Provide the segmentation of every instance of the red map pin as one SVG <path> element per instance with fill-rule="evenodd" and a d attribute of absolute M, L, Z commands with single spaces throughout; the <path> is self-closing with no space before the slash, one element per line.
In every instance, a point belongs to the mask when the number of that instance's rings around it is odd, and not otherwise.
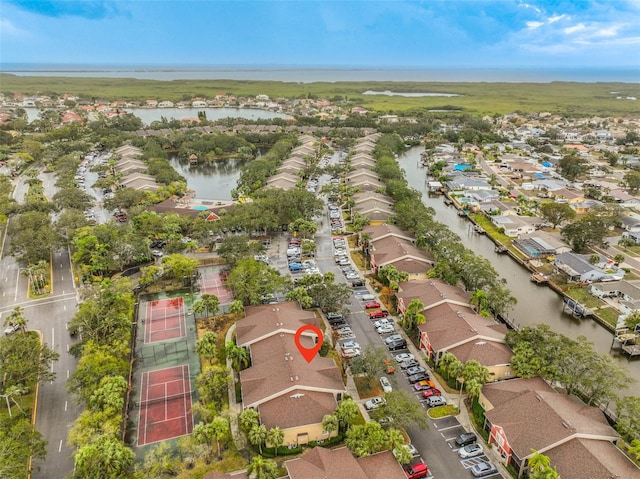
<path fill-rule="evenodd" d="M 312 361 L 320 349 L 323 343 L 323 335 L 321 330 L 317 326 L 311 325 L 306 325 L 301 327 L 296 331 L 294 339 L 296 346 L 303 357 L 309 364 Z M 307 348 L 302 345 L 300 341 L 301 334 L 308 330 L 313 332 L 317 335 L 318 341 L 312 348 Z"/>

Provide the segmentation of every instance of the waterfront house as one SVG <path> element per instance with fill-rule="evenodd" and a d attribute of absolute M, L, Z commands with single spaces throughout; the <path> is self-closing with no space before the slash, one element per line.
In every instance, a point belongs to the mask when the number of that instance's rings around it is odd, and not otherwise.
<path fill-rule="evenodd" d="M 536 451 L 548 456 L 551 464 L 563 479 L 579 479 L 588 478 L 609 479 L 614 477 L 634 479 L 640 478 L 640 471 L 615 445 L 619 438 L 618 434 L 610 425 L 600 409 L 585 404 L 576 397 L 556 392 L 539 378 L 517 379 L 484 385 L 479 400 L 485 411 L 484 427 L 489 433 L 489 444 L 493 445 L 506 463 L 514 467 L 520 477 L 528 471 L 528 461 Z"/>
<path fill-rule="evenodd" d="M 492 190 L 492 186 L 488 182 L 487 180 L 477 177 L 473 177 L 465 175 L 461 175 L 451 180 L 446 182 L 445 184 L 449 191 L 458 191 L 460 192 L 466 190 Z"/>
<path fill-rule="evenodd" d="M 284 431 L 284 446 L 305 445 L 312 441 L 321 441 L 337 434 L 337 431 L 327 432 L 321 427 L 324 415 L 333 413 L 346 392 L 340 371 L 332 358 L 316 356 L 311 362 L 307 362 L 300 354 L 295 344 L 294 337 L 299 328 L 308 325 L 319 325 L 314 312 L 303 310 L 298 303 L 293 301 L 272 305 L 250 306 L 245 309 L 245 318 L 236 322 L 236 341 L 238 346 L 248 349 L 252 366 L 240 372 L 243 409 L 252 408 L 259 412 L 261 422 L 269 429 L 277 426 Z M 308 329 L 300 337 L 300 342 L 304 348 L 311 349 L 317 342 L 317 336 Z"/>
<path fill-rule="evenodd" d="M 393 213 L 393 204 L 383 200 L 373 197 L 363 199 L 351 208 L 351 214 L 359 213 L 363 216 L 369 219 L 372 224 L 380 224 L 386 222 Z"/>
<path fill-rule="evenodd" d="M 300 180 L 299 176 L 289 173 L 283 172 L 268 178 L 265 186 L 271 188 L 279 188 L 284 190 L 288 190 L 295 189 L 297 184 Z"/>
<path fill-rule="evenodd" d="M 558 234 L 553 234 L 540 230 L 533 233 L 521 235 L 519 238 L 513 241 L 513 245 L 530 258 L 540 258 L 568 252 L 572 250 L 571 246 L 564 242 Z"/>
<path fill-rule="evenodd" d="M 619 281 L 592 283 L 589 288 L 589 293 L 600 298 L 617 298 L 616 307 L 620 312 L 624 316 L 640 310 L 640 282 L 636 280 L 632 281 L 627 281 L 623 280 Z"/>
<path fill-rule="evenodd" d="M 571 252 L 556 255 L 554 262 L 555 267 L 566 276 L 569 281 L 578 282 L 615 281 L 623 279 L 626 272 L 607 260 L 601 258 L 599 262 L 595 264 L 591 263 L 591 256 L 578 254 Z"/>
<path fill-rule="evenodd" d="M 536 229 L 536 225 L 542 222 L 541 218 L 533 217 L 528 217 L 509 215 L 492 215 L 488 217 L 494 225 L 499 229 L 502 228 L 504 235 L 512 237 L 520 237 L 521 235 L 533 233 Z"/>
<path fill-rule="evenodd" d="M 403 469 L 390 451 L 385 451 L 367 456 L 355 458 L 351 452 L 345 447 L 334 449 L 329 449 L 321 447 L 315 447 L 314 449 L 298 458 L 286 461 L 284 465 L 288 474 L 287 479 L 343 479 L 347 476 L 351 479 L 407 479 Z"/>
<path fill-rule="evenodd" d="M 141 191 L 149 191 L 154 192 L 158 190 L 160 186 L 156 181 L 154 177 L 143 173 L 136 172 L 124 177 L 120 181 L 120 188 L 130 188 Z"/>

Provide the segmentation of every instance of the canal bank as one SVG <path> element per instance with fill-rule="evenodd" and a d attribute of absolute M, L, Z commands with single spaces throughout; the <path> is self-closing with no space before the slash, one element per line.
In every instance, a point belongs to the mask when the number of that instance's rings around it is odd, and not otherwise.
<path fill-rule="evenodd" d="M 599 353 L 608 353 L 627 368 L 630 376 L 638 381 L 621 394 L 640 395 L 640 368 L 637 360 L 630 360 L 618 345 L 614 345 L 611 332 L 589 317 L 581 319 L 566 313 L 563 300 L 552 288 L 542 287 L 531 280 L 531 270 L 517 257 L 515 262 L 512 254 L 502 254 L 496 251 L 498 245 L 485 235 L 476 233 L 466 216 L 458 216 L 456 208 L 444 204 L 444 195 L 428 195 L 426 169 L 420 165 L 420 154 L 424 148 L 419 146 L 410 149 L 398 157 L 398 161 L 405 174 L 409 186 L 421 192 L 424 203 L 435 211 L 435 219 L 442 223 L 459 236 L 466 247 L 489 260 L 518 301 L 512 310 L 507 315 L 506 319 L 515 329 L 538 324 L 548 324 L 552 330 L 573 339 L 581 335 L 585 337 L 594 344 L 594 349 Z"/>

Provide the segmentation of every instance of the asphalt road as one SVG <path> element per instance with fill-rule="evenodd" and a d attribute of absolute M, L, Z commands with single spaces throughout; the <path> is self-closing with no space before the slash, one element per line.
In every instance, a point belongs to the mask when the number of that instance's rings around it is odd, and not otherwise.
<path fill-rule="evenodd" d="M 73 469 L 72 450 L 67 447 L 68 431 L 80 412 L 66 390 L 66 382 L 70 374 L 76 369 L 77 360 L 67 352 L 73 340 L 68 334 L 66 325 L 72 318 L 76 311 L 78 301 L 76 289 L 73 278 L 68 250 L 55 251 L 51 257 L 52 294 L 45 298 L 35 300 L 28 298 L 27 279 L 21 272 L 20 264 L 11 256 L 7 255 L 10 240 L 4 237 L 0 255 L 0 323 L 17 306 L 23 307 L 28 329 L 39 331 L 44 342 L 60 354 L 60 359 L 51 366 L 56 375 L 56 380 L 39 384 L 36 421 L 36 428 L 47 442 L 47 454 L 43 463 L 34 463 L 32 478 L 60 479 L 67 476 Z M 55 191 L 53 174 L 40 174 L 45 192 L 50 199 Z M 21 177 L 16 183 L 13 197 L 22 202 L 26 188 Z"/>

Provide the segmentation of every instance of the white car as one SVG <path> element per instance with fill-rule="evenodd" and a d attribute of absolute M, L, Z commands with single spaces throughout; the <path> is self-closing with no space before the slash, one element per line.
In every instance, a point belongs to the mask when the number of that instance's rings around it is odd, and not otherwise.
<path fill-rule="evenodd" d="M 364 406 L 366 410 L 372 410 L 380 407 L 386 404 L 386 400 L 384 398 L 380 397 L 376 397 L 369 400 L 364 403 Z"/>
<path fill-rule="evenodd" d="M 359 295 L 359 298 L 364 301 L 370 301 L 375 300 L 375 296 L 374 295 L 369 293 L 364 293 L 366 294 Z"/>
<path fill-rule="evenodd" d="M 395 330 L 393 325 L 391 324 L 386 324 L 376 328 L 377 333 L 380 334 L 389 334 L 394 332 Z"/>
<path fill-rule="evenodd" d="M 341 348 L 344 349 L 351 348 L 360 349 L 360 345 L 354 340 L 348 340 L 343 343 L 342 342 Z"/>
<path fill-rule="evenodd" d="M 349 334 L 353 334 L 353 333 L 352 329 L 348 326 L 345 326 L 340 328 L 335 332 L 340 335 Z"/>
<path fill-rule="evenodd" d="M 401 363 L 410 360 L 415 359 L 414 355 L 410 353 L 403 353 L 396 355 L 394 358 L 396 362 Z"/>
<path fill-rule="evenodd" d="M 379 379 L 380 384 L 382 388 L 385 393 L 391 393 L 393 389 L 387 377 L 383 376 Z"/>
<path fill-rule="evenodd" d="M 477 456 L 483 454 L 483 448 L 481 444 L 475 443 L 463 447 L 458 450 L 459 457 L 466 458 Z"/>
<path fill-rule="evenodd" d="M 410 453 L 412 457 L 414 457 L 420 455 L 420 454 L 413 444 L 407 444 L 399 446 L 400 447 L 406 448 Z M 394 448 L 393 454 L 397 457 L 396 451 Z"/>
<path fill-rule="evenodd" d="M 360 356 L 361 352 L 361 350 L 356 348 L 348 348 L 342 350 L 342 354 L 344 358 L 349 359 L 358 356 Z"/>
<path fill-rule="evenodd" d="M 385 318 L 384 318 L 382 319 L 381 319 L 374 321 L 374 327 L 377 328 L 388 325 L 392 325 L 394 324 Z"/>

